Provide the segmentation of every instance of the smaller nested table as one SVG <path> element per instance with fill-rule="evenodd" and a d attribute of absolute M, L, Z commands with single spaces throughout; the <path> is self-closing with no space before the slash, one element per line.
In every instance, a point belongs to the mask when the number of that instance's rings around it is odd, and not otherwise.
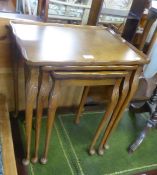
<path fill-rule="evenodd" d="M 96 132 L 89 149 L 89 152 L 92 156 L 95 152 L 95 145 L 103 129 L 106 122 L 112 114 L 117 104 L 119 97 L 119 93 L 123 90 L 119 87 L 122 83 L 123 79 L 127 79 L 127 81 L 130 77 L 130 72 L 122 71 L 66 71 L 55 71 L 49 67 L 43 67 L 42 70 L 41 81 L 41 85 L 39 88 L 40 90 L 38 96 L 37 113 L 36 128 L 35 151 L 34 158 L 33 156 L 32 162 L 35 163 L 38 161 L 38 152 L 40 132 L 41 120 L 43 108 L 43 105 L 46 99 L 45 98 L 45 97 L 49 96 L 45 94 L 45 87 L 47 87 L 49 87 L 48 82 L 44 81 L 48 79 L 49 74 L 51 74 L 53 82 L 53 88 L 50 95 L 48 111 L 47 130 L 45 144 L 44 153 L 41 161 L 44 165 L 47 161 L 47 158 L 49 142 L 50 142 L 51 131 L 53 127 L 55 117 L 55 113 L 57 108 L 60 97 L 61 91 L 61 87 L 64 86 L 84 86 L 84 90 L 80 104 L 76 115 L 76 119 L 75 121 L 78 125 L 80 121 L 80 116 L 86 100 L 88 95 L 89 88 L 90 86 L 111 85 L 113 86 L 113 89 L 111 95 L 110 101 L 107 107 L 104 115 L 96 131 Z M 129 86 L 125 86 L 127 87 L 121 95 L 121 98 L 124 98 L 126 96 L 128 89 Z M 99 152 L 99 154 L 103 154 L 102 148 Z M 45 82 L 47 85 L 45 86 Z"/>
<path fill-rule="evenodd" d="M 24 164 L 28 164 L 30 159 L 30 146 L 31 140 L 32 118 L 33 106 L 37 97 L 38 89 L 39 89 L 38 101 L 39 107 L 42 101 L 39 97 L 47 95 L 48 89 L 49 89 L 47 83 L 42 83 L 41 79 L 41 75 L 45 76 L 45 72 L 48 71 L 48 75 L 51 75 L 54 81 L 53 86 L 49 100 L 48 113 L 47 135 L 45 144 L 44 157 L 41 159 L 43 164 L 47 161 L 48 145 L 50 138 L 50 133 L 55 117 L 55 113 L 57 106 L 60 86 L 65 86 L 63 84 L 84 86 L 87 91 L 88 86 L 96 84 L 98 85 L 107 84 L 111 84 L 119 90 L 119 97 L 113 108 L 111 118 L 107 126 L 100 148 L 101 152 L 103 151 L 103 147 L 111 132 L 118 122 L 128 104 L 137 88 L 140 74 L 144 64 L 148 63 L 148 60 L 143 53 L 140 52 L 112 31 L 102 27 L 66 25 L 43 23 L 24 23 L 15 21 L 11 21 L 11 27 L 14 38 L 25 62 L 26 68 L 26 113 L 26 157 L 24 160 Z M 36 146 L 35 163 L 37 159 L 38 142 L 40 130 L 40 116 L 42 113 L 42 105 L 39 112 L 37 109 L 39 122 L 37 126 L 36 139 Z M 81 102 L 79 110 L 84 102 L 85 97 Z M 16 77 L 14 81 L 18 81 Z M 47 89 L 46 92 L 42 89 Z"/>

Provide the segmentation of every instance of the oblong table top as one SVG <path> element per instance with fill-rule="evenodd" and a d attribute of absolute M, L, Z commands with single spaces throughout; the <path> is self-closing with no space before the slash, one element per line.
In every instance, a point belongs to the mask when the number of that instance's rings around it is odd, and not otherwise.
<path fill-rule="evenodd" d="M 69 25 L 54 24 L 42 23 L 24 23 L 15 21 L 11 21 L 11 27 L 19 47 L 22 52 L 23 56 L 28 64 L 40 66 L 44 65 L 63 66 L 90 66 L 121 65 L 135 65 L 144 64 L 148 63 L 148 59 L 143 53 L 139 51 L 129 44 L 123 39 L 117 36 L 114 32 L 102 27 L 83 26 Z"/>

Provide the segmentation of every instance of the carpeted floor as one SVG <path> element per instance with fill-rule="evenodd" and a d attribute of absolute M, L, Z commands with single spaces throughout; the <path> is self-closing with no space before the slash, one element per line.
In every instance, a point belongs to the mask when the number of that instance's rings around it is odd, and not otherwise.
<path fill-rule="evenodd" d="M 56 120 L 49 151 L 48 162 L 45 166 L 38 163 L 34 165 L 30 163 L 29 168 L 30 175 L 115 175 L 119 174 L 126 175 L 131 175 L 136 173 L 145 171 L 157 168 L 157 134 L 156 130 L 150 131 L 147 137 L 141 147 L 134 153 L 130 155 L 128 154 L 127 149 L 128 145 L 134 140 L 139 132 L 143 127 L 145 125 L 147 114 L 142 114 L 142 117 L 136 117 L 132 114 L 128 112 L 125 112 L 123 119 L 118 126 L 118 127 L 113 133 L 108 143 L 110 148 L 106 150 L 104 156 L 98 156 L 97 154 L 93 156 L 89 156 L 87 149 L 89 147 L 92 138 L 97 126 L 101 119 L 103 113 L 99 112 L 94 112 L 90 113 L 85 113 L 81 119 L 80 125 L 74 125 L 74 119 L 75 115 L 70 114 L 62 115 L 58 116 Z M 41 136 L 40 149 L 40 157 L 41 155 L 44 143 L 44 138 L 46 118 L 43 121 Z M 23 120 L 19 122 L 21 131 L 25 135 Z M 32 136 L 34 137 L 34 131 Z M 32 141 L 34 141 L 33 137 Z"/>

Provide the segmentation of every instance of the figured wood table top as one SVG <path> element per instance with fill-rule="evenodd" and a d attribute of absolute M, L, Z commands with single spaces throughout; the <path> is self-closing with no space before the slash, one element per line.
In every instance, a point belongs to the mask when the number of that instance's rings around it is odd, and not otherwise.
<path fill-rule="evenodd" d="M 83 26 L 69 25 L 58 24 L 38 23 L 24 23 L 15 21 L 11 21 L 11 27 L 16 40 L 25 60 L 29 64 L 39 66 L 47 65 L 60 66 L 94 66 L 117 65 L 134 65 L 145 64 L 149 62 L 145 55 L 140 52 L 130 45 L 123 39 L 117 36 L 114 32 L 102 27 Z"/>

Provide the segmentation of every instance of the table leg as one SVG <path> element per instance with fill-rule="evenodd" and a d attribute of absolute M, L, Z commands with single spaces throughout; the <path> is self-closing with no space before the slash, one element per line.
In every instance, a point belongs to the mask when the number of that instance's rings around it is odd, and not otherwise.
<path fill-rule="evenodd" d="M 41 122 L 43 111 L 44 105 L 48 100 L 48 98 L 50 90 L 49 73 L 49 72 L 44 71 L 42 72 L 41 73 L 41 81 L 38 82 L 40 82 L 39 93 L 37 99 L 37 115 L 35 129 L 35 148 L 34 157 L 31 159 L 32 163 L 36 163 L 38 160 L 38 156 L 39 142 L 40 136 Z"/>
<path fill-rule="evenodd" d="M 127 95 L 129 88 L 129 83 L 130 75 L 126 76 L 125 78 L 121 92 L 120 98 L 116 107 L 115 108 L 110 120 L 107 126 L 102 140 L 99 147 L 98 151 L 99 155 L 103 155 L 104 151 L 104 146 L 106 143 L 106 141 L 103 141 L 106 139 L 106 135 L 108 135 L 110 131 L 110 129 L 112 125 L 113 124 L 115 119 L 117 115 L 119 110 L 120 110 L 121 106 L 123 103 Z"/>
<path fill-rule="evenodd" d="M 132 73 L 131 80 L 130 79 L 130 75 L 126 76 L 122 89 L 122 94 L 120 99 L 115 109 L 113 114 L 112 115 L 111 119 L 106 129 L 102 140 L 99 147 L 99 154 L 103 156 L 105 145 L 111 133 L 118 123 L 122 116 L 122 115 L 129 103 L 137 89 L 139 81 L 139 77 L 141 73 L 142 69 L 141 67 L 136 70 L 136 71 Z M 130 86 L 130 90 L 129 90 L 129 86 Z M 129 91 L 128 93 L 128 89 Z"/>
<path fill-rule="evenodd" d="M 60 81 L 58 80 L 57 79 L 54 83 L 54 87 L 51 93 L 49 101 L 48 112 L 47 127 L 46 135 L 45 146 L 43 155 L 41 159 L 41 163 L 44 164 L 46 164 L 47 160 L 48 149 L 51 135 L 51 131 L 53 127 L 55 117 L 55 113 L 58 105 L 58 101 L 60 92 Z"/>
<path fill-rule="evenodd" d="M 111 99 L 109 103 L 105 113 L 96 131 L 96 133 L 94 137 L 90 146 L 89 151 L 90 155 L 96 154 L 95 153 L 95 147 L 94 149 L 97 140 L 101 133 L 104 127 L 106 121 L 112 114 L 113 110 L 115 107 L 118 101 L 119 95 L 119 91 L 121 80 L 117 80 L 114 86 L 113 91 L 111 97 Z"/>
<path fill-rule="evenodd" d="M 26 124 L 26 158 L 22 160 L 24 165 L 28 165 L 29 164 L 30 156 L 30 152 L 31 138 L 32 122 L 33 109 L 37 94 L 38 90 L 38 77 L 39 73 L 38 68 L 33 67 L 29 68 L 29 72 L 28 77 L 26 84 L 26 112 L 25 116 Z"/>
<path fill-rule="evenodd" d="M 14 44 L 12 47 L 13 53 L 14 51 L 13 55 L 14 59 L 13 57 L 13 72 L 14 76 L 13 74 L 14 82 L 14 94 L 15 108 L 15 112 L 14 114 L 16 118 L 18 115 L 19 102 L 18 99 L 19 98 L 18 94 L 19 96 L 18 91 L 18 62 L 19 54 L 18 50 Z"/>
<path fill-rule="evenodd" d="M 75 123 L 78 124 L 80 123 L 80 116 L 83 110 L 84 105 L 87 99 L 88 94 L 90 87 L 89 86 L 85 86 L 84 89 L 81 100 L 80 104 L 78 108 L 77 115 L 76 116 Z"/>

